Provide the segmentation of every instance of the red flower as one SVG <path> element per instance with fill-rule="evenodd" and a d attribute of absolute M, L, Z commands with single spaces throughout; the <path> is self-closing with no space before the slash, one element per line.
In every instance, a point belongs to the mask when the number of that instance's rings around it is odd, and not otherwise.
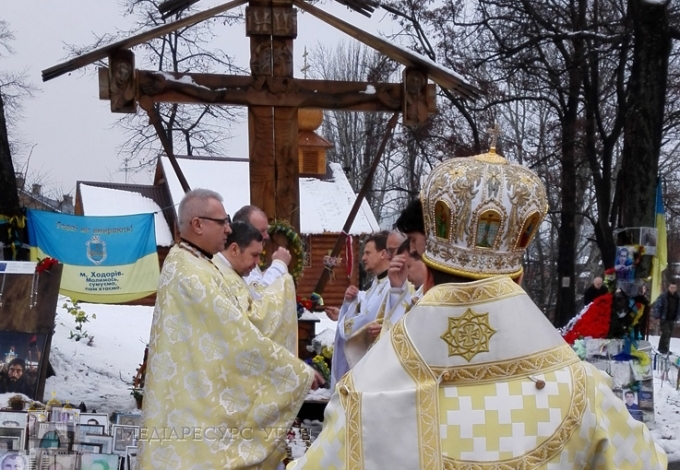
<path fill-rule="evenodd" d="M 583 337 L 602 338 L 606 338 L 609 330 L 611 318 L 611 312 L 613 296 L 610 292 L 595 299 L 570 331 L 565 334 L 564 338 L 569 344 L 573 344 L 575 340 Z"/>
<path fill-rule="evenodd" d="M 39 260 L 36 266 L 36 272 L 39 273 L 45 272 L 50 270 L 52 266 L 59 263 L 59 261 L 53 258 L 47 257 L 45 259 Z"/>

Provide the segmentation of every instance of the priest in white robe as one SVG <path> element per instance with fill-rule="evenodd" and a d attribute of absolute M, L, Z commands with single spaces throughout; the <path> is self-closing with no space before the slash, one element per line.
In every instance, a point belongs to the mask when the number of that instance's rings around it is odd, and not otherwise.
<path fill-rule="evenodd" d="M 422 299 L 376 343 L 365 356 L 338 384 L 325 413 L 323 430 L 306 454 L 288 467 L 296 470 L 465 469 L 523 469 L 664 470 L 668 457 L 653 440 L 646 426 L 632 417 L 623 402 L 613 393 L 608 376 L 579 358 L 520 287 L 523 253 L 538 229 L 547 209 L 545 190 L 537 175 L 498 156 L 493 148 L 488 154 L 445 161 L 431 172 L 421 192 L 426 242 L 423 259 L 428 268 Z"/>
<path fill-rule="evenodd" d="M 388 232 L 379 232 L 368 237 L 364 244 L 364 249 L 362 260 L 365 271 L 372 274 L 374 278 L 368 290 L 362 292 L 355 286 L 349 286 L 345 294 L 344 301 L 340 309 L 337 326 L 332 360 L 331 375 L 331 391 L 335 385 L 350 368 L 345 352 L 345 344 L 347 339 L 357 332 L 375 321 L 380 307 L 389 291 L 389 284 L 387 273 L 391 257 L 387 249 Z M 376 331 L 379 332 L 379 324 Z"/>
<path fill-rule="evenodd" d="M 427 269 L 420 256 L 417 252 L 409 253 L 410 241 L 404 240 L 390 261 L 390 266 L 388 270 L 388 278 L 390 285 L 390 289 L 378 311 L 376 322 L 380 327 L 378 335 L 372 334 L 370 324 L 347 339 L 345 347 L 345 353 L 350 367 L 358 363 L 373 345 L 378 338 L 386 334 L 396 322 L 400 320 L 417 302 L 423 296 L 423 285 Z"/>
<path fill-rule="evenodd" d="M 144 470 L 231 469 L 275 469 L 285 456 L 285 439 L 287 431 L 315 380 L 315 372 L 289 351 L 261 333 L 234 299 L 226 294 L 228 288 L 226 279 L 213 262 L 213 256 L 223 248 L 230 229 L 229 220 L 218 193 L 199 189 L 187 193 L 179 206 L 178 213 L 181 242 L 171 249 L 163 265 L 152 325 L 143 407 L 143 424 L 139 435 L 140 465 Z"/>

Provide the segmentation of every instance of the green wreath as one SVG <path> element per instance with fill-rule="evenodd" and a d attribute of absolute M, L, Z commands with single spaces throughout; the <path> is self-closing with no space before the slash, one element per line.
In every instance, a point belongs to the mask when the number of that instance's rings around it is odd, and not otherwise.
<path fill-rule="evenodd" d="M 304 257 L 303 250 L 303 244 L 301 238 L 288 221 L 284 220 L 280 221 L 277 220 L 270 223 L 268 230 L 270 237 L 274 234 L 277 233 L 283 234 L 288 242 L 288 249 L 296 260 L 294 266 L 289 266 L 289 271 L 296 282 L 301 275 L 303 270 Z"/>

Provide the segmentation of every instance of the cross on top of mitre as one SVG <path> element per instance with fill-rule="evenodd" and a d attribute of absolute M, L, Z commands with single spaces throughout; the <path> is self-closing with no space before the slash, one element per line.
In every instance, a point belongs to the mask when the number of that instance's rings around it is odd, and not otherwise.
<path fill-rule="evenodd" d="M 502 133 L 502 132 L 497 123 L 495 122 L 494 121 L 494 126 L 488 129 L 487 128 L 487 132 L 491 137 L 490 149 L 490 153 L 495 153 L 497 148 L 498 138 Z"/>

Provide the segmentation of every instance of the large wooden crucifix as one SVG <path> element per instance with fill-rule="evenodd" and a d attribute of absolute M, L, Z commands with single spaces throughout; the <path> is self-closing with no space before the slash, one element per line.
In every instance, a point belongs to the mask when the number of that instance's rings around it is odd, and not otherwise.
<path fill-rule="evenodd" d="M 99 49 L 43 71 L 44 81 L 108 57 L 109 67 L 100 70 L 100 98 L 110 99 L 112 112 L 136 113 L 138 103 L 149 113 L 153 121 L 154 103 L 166 102 L 248 106 L 248 114 L 251 203 L 263 209 L 269 217 L 288 221 L 299 232 L 298 108 L 384 112 L 402 111 L 404 125 L 421 125 L 435 109 L 435 84 L 428 85 L 428 79 L 467 98 L 474 98 L 478 91 L 454 73 L 418 55 L 359 29 L 301 0 L 249 0 L 246 10 L 246 33 L 250 40 L 250 76 L 206 74 L 176 74 L 138 70 L 134 66 L 134 55 L 129 48 L 244 4 L 248 0 L 235 0 Z M 297 35 L 297 11 L 294 7 L 304 10 L 406 66 L 402 83 L 371 83 L 297 79 L 293 77 L 293 42 Z"/>

